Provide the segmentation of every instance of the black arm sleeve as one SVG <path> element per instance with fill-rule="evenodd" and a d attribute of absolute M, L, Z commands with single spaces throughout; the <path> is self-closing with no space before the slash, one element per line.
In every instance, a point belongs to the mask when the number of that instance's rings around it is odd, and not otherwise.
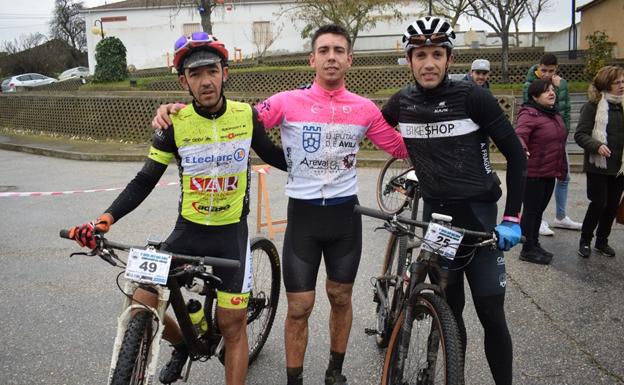
<path fill-rule="evenodd" d="M 251 147 L 264 162 L 283 171 L 287 171 L 287 165 L 284 153 L 282 148 L 274 144 L 268 136 L 263 123 L 259 121 L 256 109 L 252 107 L 253 115 L 253 130 Z"/>
<path fill-rule="evenodd" d="M 148 158 L 145 162 L 142 168 L 133 179 L 120 194 L 106 211 L 112 215 L 115 221 L 117 221 L 140 205 L 143 201 L 151 192 L 165 172 L 167 165 Z M 171 125 L 167 130 L 156 130 L 152 139 L 152 147 L 158 150 L 170 153 L 174 153 L 178 150 L 175 145 L 174 129 Z"/>
<path fill-rule="evenodd" d="M 106 211 L 111 214 L 116 222 L 139 206 L 151 192 L 156 185 L 168 166 L 160 163 L 148 158 L 142 168 L 133 179 L 120 194 Z"/>
<path fill-rule="evenodd" d="M 504 114 L 498 102 L 491 93 L 480 87 L 475 87 L 472 93 L 466 99 L 466 106 L 469 117 L 483 129 L 491 138 L 501 153 L 505 156 L 507 163 L 507 172 L 506 176 L 507 194 L 504 215 L 517 217 L 521 210 L 526 174 L 526 158 L 520 142 L 511 124 Z"/>
<path fill-rule="evenodd" d="M 399 117 L 400 105 L 399 100 L 400 102 L 400 91 L 393 95 L 383 107 L 381 111 L 383 116 L 386 121 L 390 126 L 395 127 L 398 125 Z"/>

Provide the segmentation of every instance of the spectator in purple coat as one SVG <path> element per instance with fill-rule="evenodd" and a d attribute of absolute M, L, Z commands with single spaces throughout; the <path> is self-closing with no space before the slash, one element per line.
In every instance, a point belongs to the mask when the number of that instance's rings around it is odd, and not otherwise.
<path fill-rule="evenodd" d="M 527 156 L 527 174 L 521 222 L 522 231 L 526 241 L 520 254 L 520 260 L 540 264 L 550 264 L 553 254 L 543 249 L 539 242 L 539 230 L 543 213 L 548 204 L 553 192 L 555 180 L 565 178 L 567 174 L 567 163 L 565 149 L 567 134 L 567 130 L 563 119 L 555 105 L 556 99 L 556 93 L 553 85 L 548 81 L 539 79 L 532 82 L 528 89 L 529 99 L 521 108 L 518 115 L 516 130 Z"/>

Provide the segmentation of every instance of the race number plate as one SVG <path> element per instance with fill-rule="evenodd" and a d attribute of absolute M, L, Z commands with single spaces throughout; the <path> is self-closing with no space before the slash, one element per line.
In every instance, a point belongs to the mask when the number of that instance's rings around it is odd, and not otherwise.
<path fill-rule="evenodd" d="M 152 283 L 166 285 L 171 262 L 171 255 L 150 250 L 136 249 L 130 249 L 125 274 L 125 278 L 138 282 L 147 283 Z"/>
<path fill-rule="evenodd" d="M 463 238 L 463 234 L 459 232 L 455 231 L 437 223 L 430 223 L 425 236 L 425 240 L 422 244 L 421 247 L 426 250 L 438 253 L 448 259 L 453 260 L 457 252 L 460 243 Z"/>

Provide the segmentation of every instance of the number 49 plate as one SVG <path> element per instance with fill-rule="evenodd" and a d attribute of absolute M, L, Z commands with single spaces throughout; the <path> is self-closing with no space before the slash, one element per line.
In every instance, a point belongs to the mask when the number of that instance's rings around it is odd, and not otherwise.
<path fill-rule="evenodd" d="M 171 262 L 171 255 L 150 250 L 136 249 L 130 249 L 125 272 L 125 278 L 138 282 L 147 283 L 152 283 L 166 285 Z"/>

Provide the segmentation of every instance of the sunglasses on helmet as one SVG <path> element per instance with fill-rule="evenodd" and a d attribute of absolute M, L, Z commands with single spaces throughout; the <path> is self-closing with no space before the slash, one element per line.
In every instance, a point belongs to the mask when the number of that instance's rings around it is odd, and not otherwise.
<path fill-rule="evenodd" d="M 435 45 L 447 42 L 449 42 L 449 37 L 444 33 L 435 33 L 431 34 L 415 35 L 410 36 L 408 40 L 408 44 L 416 46 L 424 46 L 429 44 L 430 45 Z"/>
<path fill-rule="evenodd" d="M 185 36 L 180 37 L 174 44 L 175 53 L 182 49 L 188 47 L 192 47 L 199 44 L 206 43 L 211 43 L 216 40 L 211 36 L 205 32 L 193 32 L 189 38 Z"/>

